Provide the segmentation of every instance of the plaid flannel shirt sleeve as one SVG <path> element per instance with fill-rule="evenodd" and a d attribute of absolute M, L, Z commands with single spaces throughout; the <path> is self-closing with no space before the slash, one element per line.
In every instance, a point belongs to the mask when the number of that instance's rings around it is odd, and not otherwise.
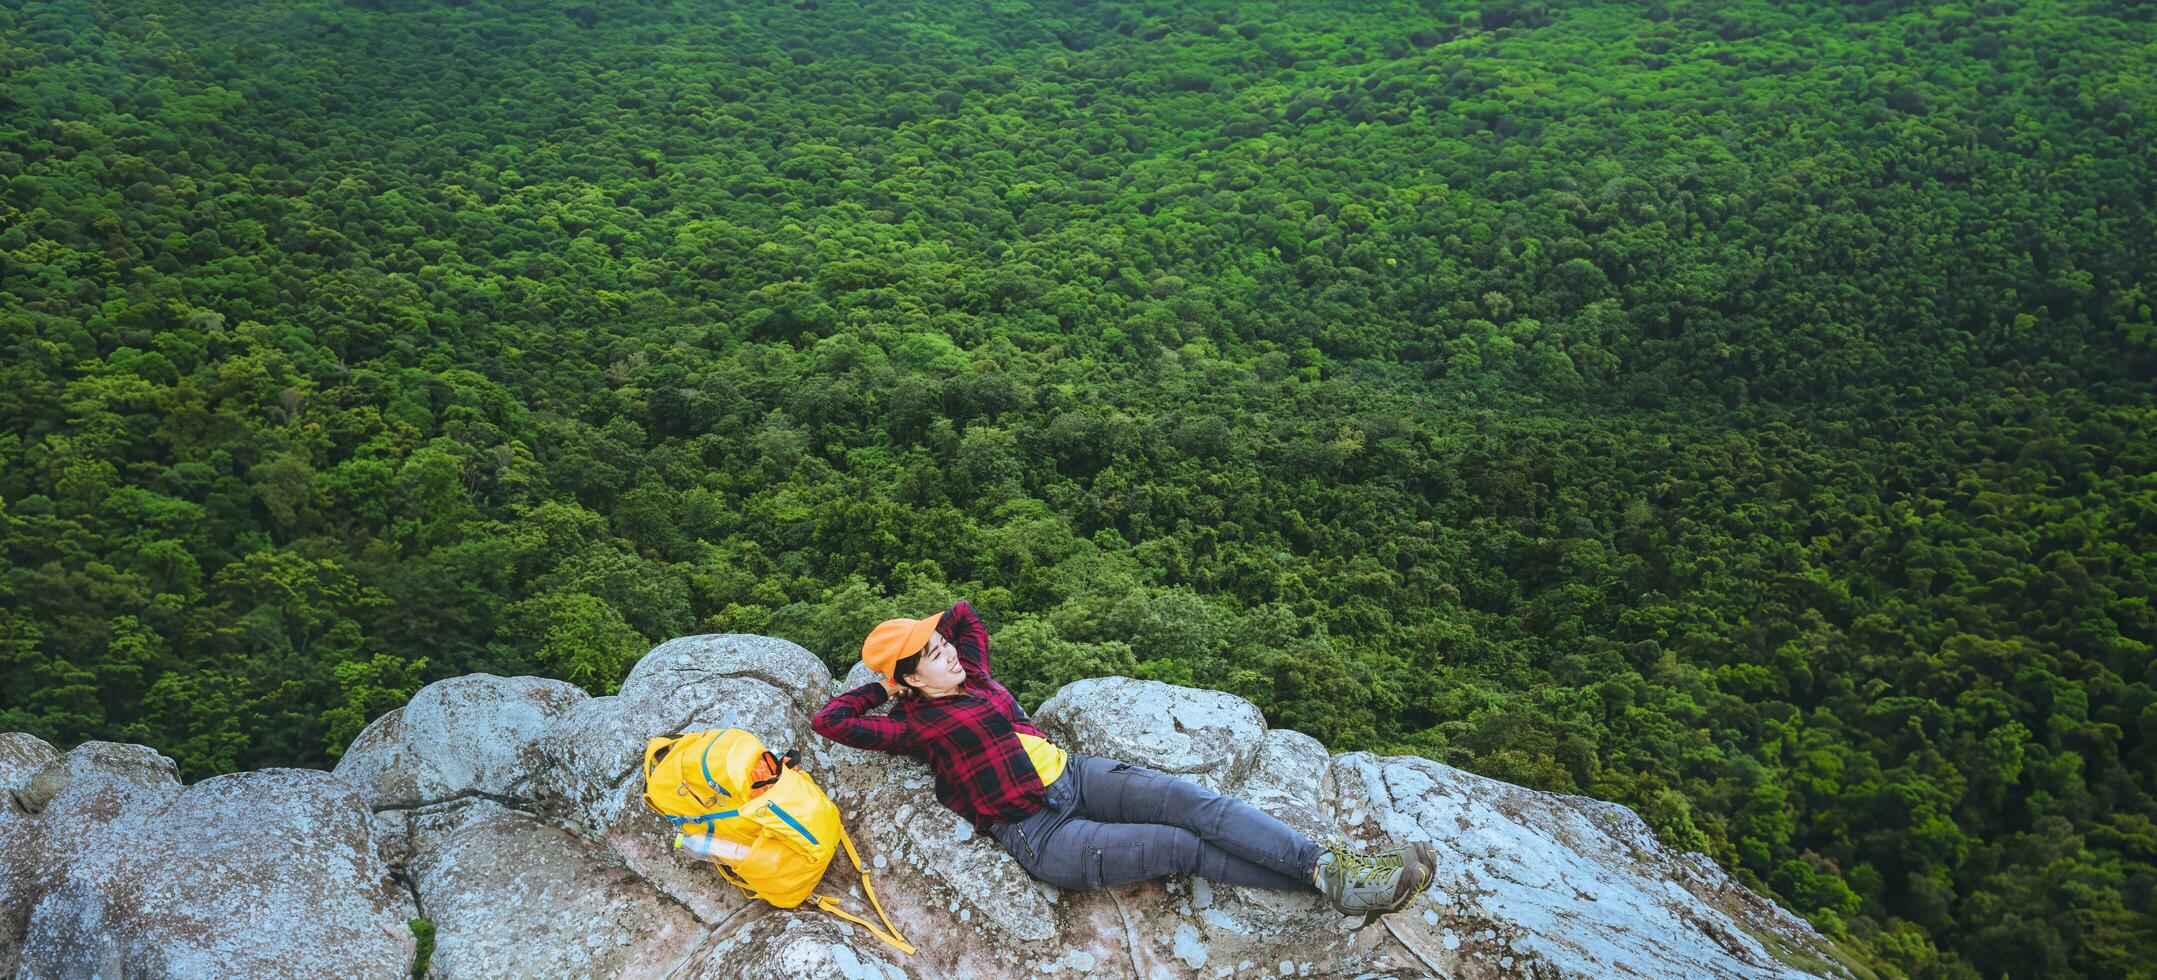
<path fill-rule="evenodd" d="M 830 740 L 854 747 L 903 754 L 911 754 L 915 748 L 913 727 L 901 720 L 885 717 L 865 717 L 866 712 L 873 710 L 887 700 L 889 695 L 880 683 L 871 683 L 836 696 L 817 712 L 811 723 L 812 730 Z"/>
<path fill-rule="evenodd" d="M 957 651 L 961 665 L 970 673 L 976 673 L 985 678 L 990 676 L 988 633 L 970 603 L 961 599 L 942 617 L 937 626 L 937 632 L 952 642 Z"/>

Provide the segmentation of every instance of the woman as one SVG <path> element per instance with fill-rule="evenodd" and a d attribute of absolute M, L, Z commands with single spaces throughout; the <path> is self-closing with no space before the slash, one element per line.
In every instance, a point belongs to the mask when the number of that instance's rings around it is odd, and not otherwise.
<path fill-rule="evenodd" d="M 881 679 L 833 698 L 811 721 L 815 732 L 838 743 L 915 757 L 932 767 L 938 800 L 1000 843 L 1030 875 L 1061 888 L 1086 890 L 1183 872 L 1230 884 L 1324 894 L 1339 913 L 1371 921 L 1406 906 L 1434 877 L 1434 852 L 1427 842 L 1365 855 L 1337 841 L 1323 846 L 1247 803 L 1211 792 L 1198 784 L 1138 766 L 1067 751 L 1048 741 L 1003 686 L 989 676 L 988 635 L 970 605 L 962 600 L 946 612 L 921 620 L 895 619 L 879 624 L 863 643 L 862 659 Z M 893 696 L 899 698 L 885 718 L 866 715 Z"/>

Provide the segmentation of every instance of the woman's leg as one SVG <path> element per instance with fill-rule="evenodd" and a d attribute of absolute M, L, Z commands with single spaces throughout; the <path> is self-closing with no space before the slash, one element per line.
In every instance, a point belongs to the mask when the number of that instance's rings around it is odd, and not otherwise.
<path fill-rule="evenodd" d="M 1254 865 L 1271 872 L 1269 887 L 1316 892 L 1310 878 L 1322 846 L 1286 824 L 1241 800 L 1217 794 L 1194 782 L 1134 765 L 1074 754 L 1063 778 L 1079 778 L 1076 816 L 1109 824 L 1163 825 L 1194 834 L 1202 844 L 1243 865 Z"/>
<path fill-rule="evenodd" d="M 1076 890 L 1100 888 L 1176 874 L 1190 874 L 1226 884 L 1255 886 L 1279 890 L 1316 892 L 1310 881 L 1246 860 L 1208 842 L 1189 829 L 1160 823 L 1109 823 L 1073 817 L 1059 825 L 1044 839 L 1023 843 L 1015 834 L 1003 842 L 1031 875 L 1057 887 Z"/>

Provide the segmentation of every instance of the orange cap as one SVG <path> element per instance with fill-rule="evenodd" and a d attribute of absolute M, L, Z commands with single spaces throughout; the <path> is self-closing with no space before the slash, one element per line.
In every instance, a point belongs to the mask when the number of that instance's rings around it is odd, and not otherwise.
<path fill-rule="evenodd" d="M 862 650 L 862 662 L 881 676 L 890 677 L 898 660 L 924 651 L 943 614 L 939 613 L 924 619 L 893 619 L 882 622 L 865 639 Z"/>

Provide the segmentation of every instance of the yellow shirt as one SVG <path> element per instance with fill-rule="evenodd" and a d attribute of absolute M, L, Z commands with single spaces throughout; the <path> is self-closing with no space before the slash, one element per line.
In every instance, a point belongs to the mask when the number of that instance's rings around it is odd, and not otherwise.
<path fill-rule="evenodd" d="M 1067 760 L 1066 752 L 1043 738 L 1023 732 L 1016 732 L 1017 736 L 1045 787 L 1060 777 Z"/>

